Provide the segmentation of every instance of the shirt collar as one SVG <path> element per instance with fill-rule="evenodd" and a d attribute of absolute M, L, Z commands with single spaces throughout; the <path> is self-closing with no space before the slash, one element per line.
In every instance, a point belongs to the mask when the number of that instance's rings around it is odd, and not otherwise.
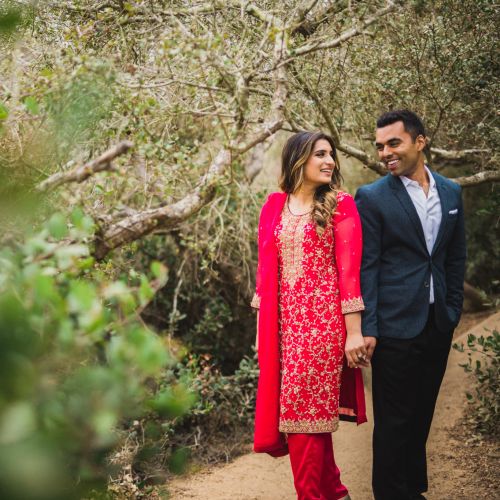
<path fill-rule="evenodd" d="M 429 186 L 430 190 L 434 190 L 435 188 L 436 183 L 434 178 L 431 172 L 427 166 L 428 165 L 424 165 L 424 167 L 428 175 L 429 179 Z M 414 185 L 419 186 L 418 182 L 411 179 L 405 176 L 400 176 L 400 178 L 405 186 L 406 187 L 412 184 Z"/>

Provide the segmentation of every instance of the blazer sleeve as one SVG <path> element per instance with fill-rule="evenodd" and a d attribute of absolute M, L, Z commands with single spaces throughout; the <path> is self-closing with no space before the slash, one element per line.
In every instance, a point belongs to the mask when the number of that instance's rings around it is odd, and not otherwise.
<path fill-rule="evenodd" d="M 361 269 L 361 290 L 365 305 L 365 310 L 362 317 L 362 332 L 364 336 L 379 337 L 377 321 L 378 285 L 381 251 L 382 222 L 375 201 L 371 199 L 370 193 L 363 187 L 358 189 L 355 198 L 361 221 L 363 238 L 363 247 Z"/>
<path fill-rule="evenodd" d="M 452 308 L 456 315 L 456 323 L 459 320 L 462 309 L 466 254 L 466 242 L 464 222 L 464 213 L 461 195 L 461 188 L 457 185 L 458 191 L 458 217 L 448 248 L 445 265 L 447 292 L 446 299 L 446 304 Z"/>
<path fill-rule="evenodd" d="M 339 288 L 341 303 L 342 313 L 346 314 L 359 311 L 364 310 L 364 304 L 361 296 L 360 283 L 360 270 L 362 251 L 362 233 L 360 219 L 353 197 L 345 193 L 339 193 L 336 213 L 333 219 L 334 228 L 335 250 L 335 256 L 339 279 Z"/>

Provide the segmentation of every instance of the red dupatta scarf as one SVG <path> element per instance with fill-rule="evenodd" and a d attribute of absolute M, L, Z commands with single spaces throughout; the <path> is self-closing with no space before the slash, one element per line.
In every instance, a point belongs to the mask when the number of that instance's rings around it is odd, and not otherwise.
<path fill-rule="evenodd" d="M 258 264 L 256 284 L 256 292 L 260 299 L 258 334 L 258 358 L 260 370 L 257 393 L 254 440 L 254 452 L 267 453 L 275 457 L 286 455 L 288 450 L 285 434 L 279 432 L 280 357 L 278 318 L 278 253 L 274 238 L 274 230 L 279 221 L 287 197 L 287 193 L 271 193 L 262 209 L 259 221 L 258 253 Z M 344 363 L 341 381 L 339 414 L 341 419 L 357 422 L 358 425 L 367 421 L 366 416 L 363 381 L 361 370 L 348 368 L 344 357 Z"/>

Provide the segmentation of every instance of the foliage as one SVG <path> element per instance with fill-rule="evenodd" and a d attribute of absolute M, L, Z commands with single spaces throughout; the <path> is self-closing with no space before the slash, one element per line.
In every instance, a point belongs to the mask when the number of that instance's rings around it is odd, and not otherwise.
<path fill-rule="evenodd" d="M 168 481 L 169 471 L 176 473 L 185 471 L 187 462 L 178 458 L 186 457 L 207 463 L 226 461 L 242 452 L 244 443 L 251 439 L 258 372 L 256 359 L 247 357 L 242 359 L 238 368 L 232 375 L 223 375 L 209 355 L 198 356 L 189 354 L 180 362 L 167 371 L 162 380 L 158 397 L 150 402 L 150 407 L 155 408 L 159 401 L 165 404 L 166 411 L 146 413 L 142 418 L 135 420 L 128 430 L 128 437 L 122 448 L 112 456 L 111 460 L 121 471 L 111 478 L 110 491 L 126 497 L 133 493 L 137 498 L 148 497 L 148 492 L 157 491 Z M 190 389 L 187 397 L 180 396 L 176 388 L 179 383 Z"/>
<path fill-rule="evenodd" d="M 92 489 L 103 489 L 109 472 L 106 455 L 120 442 L 117 428 L 123 420 L 140 416 L 153 393 L 154 383 L 173 360 L 163 340 L 141 322 L 138 312 L 147 305 L 155 291 L 166 283 L 166 268 L 157 262 L 150 268 L 155 277 L 151 282 L 143 275 L 131 273 L 128 279 L 109 281 L 95 263 L 87 243 L 94 231 L 94 222 L 78 208 L 72 211 L 69 221 L 61 213 L 55 213 L 38 232 L 33 232 L 19 245 L 3 249 L 0 255 L 0 333 L 2 344 L 0 359 L 1 384 L 0 389 L 0 488 L 7 498 L 32 499 L 80 498 Z M 159 392 L 155 409 L 164 412 L 173 407 L 171 400 L 161 401 Z"/>
<path fill-rule="evenodd" d="M 464 193 L 465 204 L 471 207 L 466 227 L 467 241 L 467 276 L 471 283 L 483 288 L 492 297 L 497 297 L 500 292 L 500 260 L 497 255 L 500 247 L 500 234 L 498 230 L 500 225 L 500 192 L 497 188 L 489 186 L 477 187 L 474 193 Z"/>
<path fill-rule="evenodd" d="M 468 416 L 476 431 L 481 434 L 495 438 L 500 438 L 500 333 L 495 329 L 490 335 L 478 337 L 472 334 L 468 335 L 466 349 L 463 344 L 454 344 L 454 348 L 461 352 L 467 352 L 468 358 L 467 363 L 461 364 L 465 371 L 474 374 L 476 385 L 474 393 L 467 393 L 467 397 L 471 406 L 471 411 Z"/>
<path fill-rule="evenodd" d="M 251 430 L 253 422 L 253 415 L 258 374 L 256 358 L 244 357 L 232 375 L 222 375 L 209 356 L 204 356 L 190 356 L 186 365 L 180 368 L 181 380 L 186 376 L 192 381 L 189 388 L 199 395 L 199 400 L 192 408 L 191 412 L 184 417 L 182 424 L 192 430 L 201 425 L 206 438 L 213 439 L 216 434 L 234 435 L 235 431 Z"/>

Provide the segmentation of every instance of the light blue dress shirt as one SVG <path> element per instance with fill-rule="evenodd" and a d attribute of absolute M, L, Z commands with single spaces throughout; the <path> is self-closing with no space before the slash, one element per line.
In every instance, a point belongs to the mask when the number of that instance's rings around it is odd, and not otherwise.
<path fill-rule="evenodd" d="M 437 237 L 442 218 L 441 204 L 435 180 L 428 168 L 425 166 L 429 179 L 429 190 L 427 196 L 418 182 L 404 176 L 400 177 L 414 205 L 420 220 L 422 226 L 428 252 L 431 253 Z M 430 287 L 430 292 L 429 303 L 434 304 L 434 287 L 433 278 L 431 274 Z"/>

